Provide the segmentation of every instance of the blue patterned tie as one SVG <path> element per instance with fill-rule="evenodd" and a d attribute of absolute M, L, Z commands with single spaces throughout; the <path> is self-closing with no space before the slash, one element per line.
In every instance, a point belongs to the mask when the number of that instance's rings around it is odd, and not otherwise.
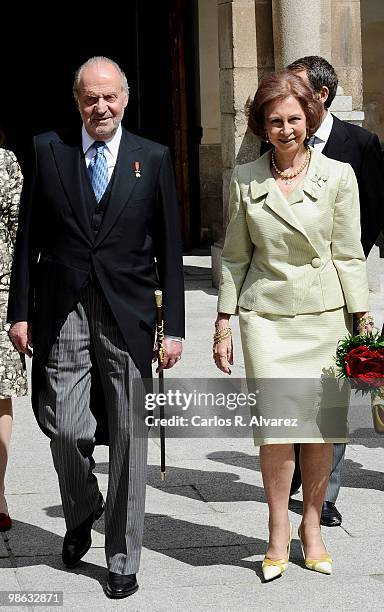
<path fill-rule="evenodd" d="M 98 203 L 101 199 L 109 182 L 108 175 L 108 166 L 106 158 L 104 154 L 105 142 L 101 141 L 95 141 L 93 145 L 97 151 L 94 157 L 89 163 L 88 170 L 91 178 L 92 186 Z"/>

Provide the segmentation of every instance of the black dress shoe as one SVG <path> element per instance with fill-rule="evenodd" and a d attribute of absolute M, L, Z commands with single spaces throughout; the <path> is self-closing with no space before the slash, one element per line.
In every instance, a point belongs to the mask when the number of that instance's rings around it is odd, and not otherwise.
<path fill-rule="evenodd" d="M 301 483 L 297 484 L 296 485 L 292 482 L 289 495 L 290 497 L 298 493 L 300 490 Z"/>
<path fill-rule="evenodd" d="M 302 483 L 301 482 L 301 474 L 299 470 L 298 475 L 295 469 L 292 481 L 290 491 L 290 496 L 294 495 L 299 492 Z"/>
<path fill-rule="evenodd" d="M 332 527 L 333 526 L 340 526 L 342 522 L 342 516 L 336 507 L 334 503 L 328 501 L 324 501 L 322 506 L 321 519 L 320 521 L 321 525 Z"/>
<path fill-rule="evenodd" d="M 62 560 L 65 565 L 70 568 L 75 567 L 80 560 L 88 551 L 91 546 L 92 541 L 91 536 L 91 530 L 94 522 L 101 517 L 105 507 L 103 496 L 99 492 L 99 497 L 97 505 L 95 509 L 79 526 L 72 530 L 67 531 L 64 538 L 62 553 Z"/>
<path fill-rule="evenodd" d="M 122 575 L 109 571 L 107 583 L 105 588 L 105 592 L 108 597 L 114 599 L 121 599 L 129 596 L 133 594 L 138 590 L 139 586 L 136 579 L 136 574 Z"/>
<path fill-rule="evenodd" d="M 295 455 L 295 467 L 292 479 L 290 491 L 290 496 L 295 495 L 300 489 L 302 483 L 301 481 L 300 458 L 300 447 L 299 443 L 294 445 Z"/>

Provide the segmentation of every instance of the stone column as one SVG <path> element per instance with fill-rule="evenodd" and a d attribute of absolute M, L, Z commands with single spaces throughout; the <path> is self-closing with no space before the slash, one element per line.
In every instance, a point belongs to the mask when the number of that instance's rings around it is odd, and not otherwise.
<path fill-rule="evenodd" d="M 303 0 L 272 0 L 273 31 L 275 60 L 275 67 L 277 70 L 285 67 L 297 58 L 308 55 L 320 55 L 322 46 L 321 42 L 322 2 L 318 0 L 306 0 L 303 4 Z"/>
<path fill-rule="evenodd" d="M 276 69 L 282 69 L 297 58 L 307 55 L 319 55 L 326 58 L 335 67 L 341 85 L 332 106 L 332 110 L 339 118 L 355 123 L 361 124 L 364 118 L 362 111 L 361 44 L 360 0 L 306 0 L 305 4 L 300 0 L 272 0 L 272 9 L 275 65 Z"/>
<path fill-rule="evenodd" d="M 247 129 L 247 122 L 244 110 L 245 103 L 249 96 L 253 96 L 257 88 L 258 79 L 257 70 L 255 0 L 218 0 L 219 40 L 220 92 L 221 126 L 221 143 L 223 170 L 223 220 L 224 230 L 226 225 L 228 196 L 230 178 L 234 167 L 238 163 L 244 163 L 256 158 L 258 154 L 258 140 Z M 214 286 L 218 286 L 220 270 L 220 257 L 222 246 L 222 239 L 212 246 L 212 262 L 213 282 Z"/>

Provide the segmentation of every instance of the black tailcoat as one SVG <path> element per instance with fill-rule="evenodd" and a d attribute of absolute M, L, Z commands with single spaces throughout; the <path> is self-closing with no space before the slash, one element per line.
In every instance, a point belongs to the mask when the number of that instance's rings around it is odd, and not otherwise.
<path fill-rule="evenodd" d="M 151 377 L 151 362 L 155 330 L 154 290 L 161 287 L 164 297 L 165 334 L 184 337 L 184 298 L 182 256 L 178 209 L 171 158 L 167 148 L 132 134 L 123 129 L 116 166 L 111 181 L 101 227 L 96 233 L 92 225 L 93 213 L 97 205 L 86 167 L 79 134 L 75 139 L 51 132 L 34 137 L 32 154 L 27 166 L 20 206 L 19 224 L 11 280 L 8 311 L 8 321 L 30 321 L 33 325 L 32 403 L 36 414 L 38 393 L 44 383 L 44 366 L 51 348 L 66 317 L 78 301 L 81 288 L 88 282 L 91 274 L 99 285 L 125 340 L 131 356 L 144 377 Z M 92 377 L 93 393 L 98 399 L 96 412 L 103 409 L 98 377 Z M 135 168 L 139 167 L 140 177 L 136 176 Z"/>

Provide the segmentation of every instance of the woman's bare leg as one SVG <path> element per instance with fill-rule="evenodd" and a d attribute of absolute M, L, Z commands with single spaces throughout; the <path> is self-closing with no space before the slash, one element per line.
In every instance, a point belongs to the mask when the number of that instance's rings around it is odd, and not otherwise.
<path fill-rule="evenodd" d="M 322 505 L 326 491 L 332 466 L 333 452 L 333 444 L 328 444 L 321 443 L 317 444 L 302 444 L 300 461 L 302 477 L 303 495 L 303 514 L 301 526 L 301 533 L 305 548 L 306 557 L 316 559 L 327 553 L 326 548 L 322 540 L 320 532 L 320 521 Z"/>
<path fill-rule="evenodd" d="M 8 398 L 6 399 L 0 399 L 0 513 L 8 513 L 7 505 L 4 494 L 5 483 L 4 483 L 8 457 L 12 428 L 13 413 L 12 410 L 12 400 Z"/>
<path fill-rule="evenodd" d="M 289 495 L 295 463 L 294 449 L 293 444 L 269 444 L 260 447 L 260 463 L 264 486 L 269 508 L 269 543 L 266 556 L 274 560 L 286 558 L 287 549 L 287 545 L 289 538 L 289 526 L 288 509 Z"/>

